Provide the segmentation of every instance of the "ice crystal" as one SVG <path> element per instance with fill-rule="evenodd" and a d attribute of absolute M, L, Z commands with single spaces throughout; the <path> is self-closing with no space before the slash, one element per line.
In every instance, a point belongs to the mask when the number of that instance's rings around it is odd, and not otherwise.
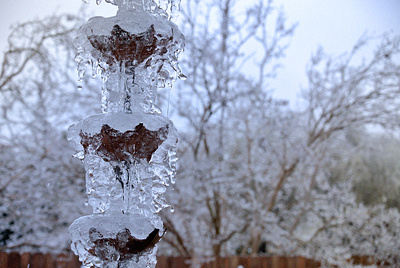
<path fill-rule="evenodd" d="M 156 246 L 163 234 L 163 223 L 157 214 L 160 210 L 169 206 L 164 196 L 167 186 L 174 182 L 176 155 L 177 133 L 171 121 L 162 115 L 160 110 L 155 104 L 156 89 L 171 85 L 178 77 L 183 77 L 177 63 L 177 57 L 183 48 L 183 37 L 176 25 L 169 20 L 175 1 L 105 0 L 119 7 L 117 15 L 111 18 L 93 17 L 81 29 L 75 41 L 78 49 L 78 73 L 81 80 L 88 65 L 92 67 L 92 76 L 101 75 L 103 81 L 102 90 L 103 94 L 102 98 L 103 114 L 91 116 L 70 127 L 69 136 L 77 151 L 76 156 L 84 161 L 86 173 L 86 184 L 88 203 L 92 206 L 94 214 L 77 219 L 70 227 L 72 248 L 86 267 L 154 267 Z"/>

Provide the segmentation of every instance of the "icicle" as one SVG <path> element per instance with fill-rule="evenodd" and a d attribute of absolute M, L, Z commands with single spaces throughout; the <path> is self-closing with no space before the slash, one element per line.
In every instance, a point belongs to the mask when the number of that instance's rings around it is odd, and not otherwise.
<path fill-rule="evenodd" d="M 175 79 L 184 77 L 178 67 L 177 56 L 183 49 L 183 36 L 175 24 L 168 20 L 176 2 L 169 0 L 158 1 L 159 7 L 154 0 L 105 0 L 119 8 L 117 16 L 109 18 L 93 17 L 84 25 L 75 41 L 78 51 L 77 57 L 79 78 L 81 81 L 89 64 L 94 78 L 99 73 L 102 79 L 102 108 L 103 114 L 91 116 L 70 127 L 68 135 L 78 152 L 76 156 L 84 161 L 86 173 L 86 182 L 88 202 L 93 207 L 93 215 L 82 217 L 74 221 L 70 228 L 73 251 L 78 254 L 86 267 L 155 267 L 155 244 L 162 236 L 163 225 L 161 219 L 156 213 L 165 208 L 170 206 L 165 199 L 164 194 L 168 185 L 175 182 L 177 132 L 169 119 L 161 115 L 161 111 L 155 103 L 157 89 L 167 87 L 171 88 Z M 143 244 L 143 239 L 150 241 L 146 248 L 138 251 L 132 246 L 128 248 L 124 245 L 129 241 L 133 246 L 136 240 Z M 95 0 L 99 5 L 101 0 Z"/>

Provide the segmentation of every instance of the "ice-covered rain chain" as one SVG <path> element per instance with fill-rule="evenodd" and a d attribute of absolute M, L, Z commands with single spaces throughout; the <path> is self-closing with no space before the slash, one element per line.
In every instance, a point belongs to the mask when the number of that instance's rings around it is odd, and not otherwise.
<path fill-rule="evenodd" d="M 72 248 L 86 267 L 156 267 L 156 245 L 165 233 L 162 221 L 157 214 L 160 210 L 169 206 L 164 197 L 167 185 L 174 182 L 176 155 L 177 134 L 172 122 L 161 114 L 160 110 L 155 104 L 156 90 L 170 84 L 178 78 L 183 77 L 178 66 L 177 57 L 183 48 L 184 38 L 177 27 L 169 19 L 179 3 L 173 0 L 105 0 L 118 7 L 117 15 L 109 18 L 93 17 L 82 27 L 75 42 L 78 50 L 78 74 L 82 80 L 87 66 L 91 66 L 93 76 L 100 74 L 102 78 L 102 114 L 90 116 L 69 128 L 69 137 L 78 152 L 76 156 L 83 160 L 86 172 L 86 186 L 89 203 L 93 209 L 93 214 L 76 219 L 69 229 L 72 242 Z"/>

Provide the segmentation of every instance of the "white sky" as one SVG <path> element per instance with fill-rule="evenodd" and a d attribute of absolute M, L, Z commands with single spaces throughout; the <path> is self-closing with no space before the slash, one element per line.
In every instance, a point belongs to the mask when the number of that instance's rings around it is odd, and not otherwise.
<path fill-rule="evenodd" d="M 360 36 L 366 32 L 375 35 L 379 35 L 388 32 L 392 32 L 396 34 L 400 34 L 400 0 L 276 0 L 275 3 L 279 3 L 283 5 L 288 20 L 293 22 L 297 21 L 299 24 L 283 62 L 284 68 L 279 74 L 275 86 L 275 97 L 288 98 L 293 101 L 300 90 L 301 86 L 306 86 L 305 67 L 310 57 L 317 49 L 320 44 L 323 47 L 325 52 L 331 55 L 338 55 L 350 50 Z"/>
<path fill-rule="evenodd" d="M 337 55 L 349 50 L 360 36 L 367 31 L 372 34 L 381 34 L 385 32 L 393 32 L 400 35 L 400 0 L 274 0 L 275 5 L 283 6 L 288 22 L 299 24 L 285 58 L 282 62 L 284 66 L 280 71 L 276 81 L 271 85 L 275 87 L 275 97 L 290 99 L 293 104 L 301 85 L 306 86 L 305 73 L 305 67 L 311 54 L 321 45 L 327 53 Z M 76 12 L 82 4 L 82 0 L 0 0 L 0 51 L 4 51 L 9 30 L 11 24 L 62 12 Z M 90 6 L 96 15 L 111 16 L 115 14 L 115 7 L 109 4 L 103 3 L 99 6 L 94 5 L 95 0 L 91 0 Z M 240 2 L 249 0 L 236 0 Z"/>

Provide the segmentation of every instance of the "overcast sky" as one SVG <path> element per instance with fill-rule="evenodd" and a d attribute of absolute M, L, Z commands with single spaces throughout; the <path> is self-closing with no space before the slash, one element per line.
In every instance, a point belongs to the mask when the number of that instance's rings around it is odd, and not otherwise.
<path fill-rule="evenodd" d="M 299 24 L 292 40 L 291 45 L 283 62 L 284 68 L 280 73 L 277 80 L 275 95 L 282 98 L 289 97 L 292 101 L 298 93 L 301 85 L 306 86 L 305 67 L 312 53 L 316 51 L 319 46 L 322 46 L 327 54 L 338 55 L 350 50 L 360 36 L 366 32 L 375 35 L 379 35 L 388 32 L 392 32 L 396 34 L 400 34 L 400 0 L 279 0 L 278 2 L 283 5 L 288 21 L 297 21 Z"/>
<path fill-rule="evenodd" d="M 305 73 L 305 67 L 310 56 L 320 45 L 330 54 L 338 54 L 350 50 L 352 46 L 361 35 L 367 31 L 372 34 L 381 34 L 387 32 L 400 33 L 400 0 L 274 0 L 275 4 L 283 7 L 289 22 L 293 23 L 298 22 L 299 24 L 283 62 L 284 66 L 281 70 L 277 80 L 274 84 L 276 97 L 290 99 L 292 103 L 299 91 L 301 85 L 306 86 Z M 4 51 L 9 30 L 11 24 L 62 12 L 76 12 L 82 4 L 82 0 L 0 0 L 0 50 Z M 99 6 L 95 5 L 94 0 L 89 3 L 96 15 L 110 16 L 115 14 L 115 7 L 109 4 L 103 3 Z M 236 0 L 240 2 L 249 0 Z"/>

